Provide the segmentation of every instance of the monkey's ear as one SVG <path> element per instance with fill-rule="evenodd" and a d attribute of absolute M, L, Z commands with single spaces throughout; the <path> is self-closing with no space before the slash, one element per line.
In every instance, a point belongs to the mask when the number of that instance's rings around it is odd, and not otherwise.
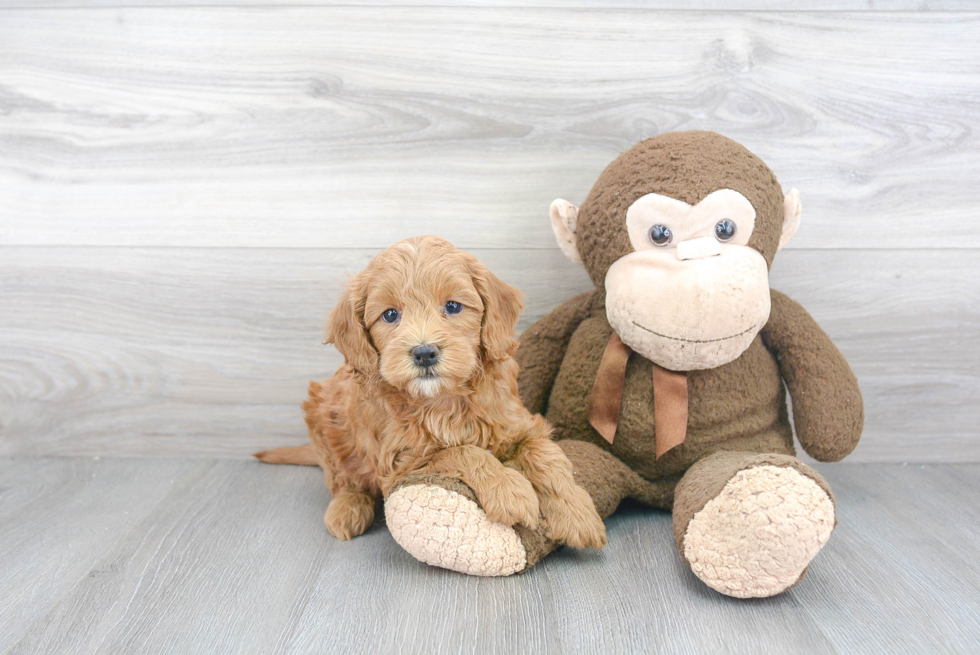
<path fill-rule="evenodd" d="M 777 249 L 777 251 L 783 248 L 795 234 L 799 226 L 802 212 L 802 208 L 799 191 L 794 188 L 785 194 L 783 206 L 783 219 L 780 240 Z"/>
<path fill-rule="evenodd" d="M 578 214 L 578 208 L 567 201 L 562 199 L 556 199 L 551 203 L 550 210 L 551 223 L 558 245 L 566 256 L 575 263 L 582 264 L 582 260 L 577 248 L 577 238 L 576 234 Z"/>
<path fill-rule="evenodd" d="M 361 290 L 363 285 L 358 277 L 351 280 L 329 318 L 326 326 L 325 343 L 332 343 L 345 358 L 347 365 L 364 374 L 372 374 L 378 367 L 378 355 L 369 338 L 363 319 L 365 298 Z"/>

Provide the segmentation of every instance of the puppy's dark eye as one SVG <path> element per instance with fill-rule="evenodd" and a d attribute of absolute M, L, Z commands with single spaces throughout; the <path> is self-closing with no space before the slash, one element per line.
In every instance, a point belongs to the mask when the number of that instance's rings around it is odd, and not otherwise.
<path fill-rule="evenodd" d="M 399 318 L 399 312 L 395 309 L 392 308 L 385 311 L 381 316 L 382 320 L 387 323 L 392 323 L 396 322 Z"/>
<path fill-rule="evenodd" d="M 734 236 L 737 228 L 735 222 L 727 218 L 718 222 L 715 227 L 715 235 L 718 240 L 723 242 L 731 240 Z"/>
<path fill-rule="evenodd" d="M 452 315 L 458 314 L 462 311 L 463 307 L 461 303 L 454 301 L 448 301 L 445 306 L 445 310 L 447 314 Z"/>
<path fill-rule="evenodd" d="M 663 225 L 655 225 L 650 228 L 649 235 L 650 240 L 657 246 L 666 246 L 672 241 L 672 233 L 670 229 Z"/>

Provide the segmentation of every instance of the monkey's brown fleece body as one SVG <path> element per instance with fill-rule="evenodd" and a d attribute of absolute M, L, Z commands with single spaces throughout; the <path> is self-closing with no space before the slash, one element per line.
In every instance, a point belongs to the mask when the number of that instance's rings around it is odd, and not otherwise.
<path fill-rule="evenodd" d="M 516 357 L 521 367 L 518 390 L 529 411 L 545 415 L 574 467 L 576 482 L 589 492 L 601 516 L 606 517 L 627 497 L 673 512 L 677 545 L 686 561 L 698 571 L 683 543 L 692 519 L 712 501 L 751 504 L 753 499 L 725 497 L 726 484 L 748 470 L 759 474 L 742 486 L 755 492 L 770 479 L 779 485 L 809 478 L 811 491 L 835 503 L 829 486 L 816 471 L 796 459 L 785 391 L 792 397 L 795 427 L 803 449 L 820 461 L 837 461 L 855 449 L 863 424 L 863 405 L 855 376 L 831 340 L 801 306 L 783 294 L 772 290 L 770 320 L 738 359 L 713 369 L 690 371 L 687 436 L 683 443 L 657 460 L 651 362 L 634 352 L 627 366 L 618 430 L 611 445 L 589 424 L 588 415 L 591 394 L 601 358 L 612 331 L 606 318 L 604 280 L 609 267 L 632 250 L 623 221 L 628 206 L 647 193 L 668 195 L 693 205 L 717 189 L 734 189 L 750 200 L 757 213 L 755 229 L 747 245 L 759 251 L 770 267 L 778 246 L 783 218 L 783 193 L 773 173 L 762 161 L 739 144 L 707 131 L 665 134 L 635 145 L 606 168 L 578 213 L 578 251 L 597 289 L 570 299 L 524 332 Z M 556 545 L 535 531 L 521 531 L 529 568 Z M 718 589 L 735 596 L 770 595 L 792 585 L 771 583 L 761 589 Z M 835 520 L 831 504 L 830 516 L 805 506 L 831 523 L 821 538 L 825 540 Z M 775 537 L 793 540 L 792 533 Z"/>
<path fill-rule="evenodd" d="M 588 401 L 605 345 L 611 333 L 598 291 L 574 297 L 523 333 L 517 357 L 521 366 L 519 389 L 529 411 L 543 413 L 555 429 L 557 439 L 576 470 L 576 481 L 591 494 L 601 517 L 610 516 L 626 496 L 656 507 L 674 509 L 675 517 L 690 519 L 740 467 L 704 470 L 704 489 L 694 488 L 694 497 L 684 497 L 684 508 L 674 505 L 674 488 L 690 466 L 719 451 L 739 451 L 747 454 L 740 460 L 725 459 L 730 465 L 741 460 L 747 467 L 758 464 L 754 453 L 796 455 L 781 377 L 794 395 L 794 415 L 800 441 L 820 461 L 837 461 L 853 450 L 863 422 L 861 399 L 854 376 L 834 345 L 802 307 L 783 294 L 773 290 L 770 321 L 742 357 L 719 368 L 689 373 L 688 435 L 683 443 L 656 460 L 651 363 L 634 353 L 628 363 L 619 425 L 614 442 L 610 444 L 588 423 Z M 820 475 L 794 458 L 783 458 L 774 465 L 796 467 L 830 493 L 830 488 Z M 553 353 L 564 351 L 564 356 L 555 367 Z M 537 561 L 544 553 L 528 554 L 528 561 Z M 811 396 L 824 402 L 809 403 Z"/>

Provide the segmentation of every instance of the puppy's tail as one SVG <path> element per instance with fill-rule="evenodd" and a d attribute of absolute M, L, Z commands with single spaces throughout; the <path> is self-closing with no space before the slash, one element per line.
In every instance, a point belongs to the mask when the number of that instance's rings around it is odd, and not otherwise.
<path fill-rule="evenodd" d="M 317 458 L 314 444 L 310 443 L 301 446 L 291 447 L 282 447 L 254 453 L 254 457 L 264 462 L 274 464 L 286 464 L 318 466 L 319 462 Z"/>

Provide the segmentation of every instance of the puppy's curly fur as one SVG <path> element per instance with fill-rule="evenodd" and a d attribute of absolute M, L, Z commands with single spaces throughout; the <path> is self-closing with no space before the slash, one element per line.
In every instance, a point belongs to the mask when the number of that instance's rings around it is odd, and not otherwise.
<path fill-rule="evenodd" d="M 523 306 L 521 294 L 488 271 L 479 261 L 440 238 L 425 236 L 401 241 L 379 254 L 351 282 L 328 320 L 327 339 L 345 356 L 345 363 L 327 382 L 310 384 L 309 399 L 303 404 L 312 445 L 266 451 L 255 455 L 266 462 L 319 464 L 332 497 L 324 518 L 329 531 L 341 541 L 361 534 L 371 525 L 379 495 L 385 495 L 396 481 L 409 474 L 433 473 L 462 481 L 471 487 L 490 520 L 535 527 L 541 519 L 551 537 L 575 547 L 602 547 L 606 542 L 605 528 L 589 495 L 574 482 L 571 463 L 551 438 L 551 429 L 541 416 L 527 412 L 518 397 L 514 329 Z M 419 348 L 428 349 L 429 358 L 418 359 Z"/>

